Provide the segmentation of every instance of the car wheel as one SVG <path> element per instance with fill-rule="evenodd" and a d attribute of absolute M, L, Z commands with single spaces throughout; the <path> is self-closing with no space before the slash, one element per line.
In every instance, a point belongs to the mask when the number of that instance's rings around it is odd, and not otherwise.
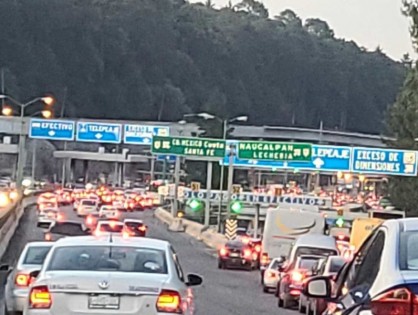
<path fill-rule="evenodd" d="M 305 310 L 305 315 L 312 315 L 311 306 L 310 307 L 310 302 L 308 299 Z"/>
<path fill-rule="evenodd" d="M 306 312 L 306 305 L 305 307 L 302 303 L 302 298 L 299 298 L 298 310 L 300 314 L 301 313 L 302 314 Z"/>
<path fill-rule="evenodd" d="M 218 269 L 224 269 L 224 265 L 223 262 L 219 261 L 218 264 Z"/>
<path fill-rule="evenodd" d="M 289 299 L 285 296 L 283 300 L 283 308 L 288 309 L 289 309 L 291 305 L 290 306 L 290 302 Z"/>

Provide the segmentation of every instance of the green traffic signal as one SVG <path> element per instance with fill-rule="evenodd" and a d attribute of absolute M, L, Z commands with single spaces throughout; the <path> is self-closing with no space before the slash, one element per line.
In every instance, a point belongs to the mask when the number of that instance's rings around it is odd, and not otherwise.
<path fill-rule="evenodd" d="M 344 223 L 344 219 L 341 217 L 336 220 L 336 225 L 341 228 L 343 227 Z"/>
<path fill-rule="evenodd" d="M 202 209 L 203 205 L 201 201 L 197 199 L 192 199 L 189 203 L 189 207 L 190 207 L 192 211 L 198 211 Z"/>
<path fill-rule="evenodd" d="M 230 205 L 230 208 L 231 212 L 236 213 L 240 213 L 242 211 L 243 205 L 240 201 L 232 201 Z"/>

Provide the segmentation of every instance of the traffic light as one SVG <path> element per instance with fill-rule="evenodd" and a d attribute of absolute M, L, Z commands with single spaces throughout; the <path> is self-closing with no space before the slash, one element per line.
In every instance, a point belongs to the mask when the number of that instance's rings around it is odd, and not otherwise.
<path fill-rule="evenodd" d="M 242 202 L 238 201 L 232 201 L 230 204 L 230 209 L 232 213 L 241 213 L 243 206 Z"/>
<path fill-rule="evenodd" d="M 336 221 L 336 225 L 341 228 L 343 227 L 344 223 L 344 219 L 341 217 L 339 217 Z"/>
<path fill-rule="evenodd" d="M 203 207 L 203 202 L 198 199 L 191 199 L 189 203 L 189 207 L 190 207 L 192 211 L 200 211 Z"/>

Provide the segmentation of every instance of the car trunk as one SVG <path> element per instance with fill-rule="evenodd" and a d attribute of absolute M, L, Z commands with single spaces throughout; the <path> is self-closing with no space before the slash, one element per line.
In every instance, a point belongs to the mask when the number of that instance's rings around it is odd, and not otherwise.
<path fill-rule="evenodd" d="M 112 311 L 118 314 L 146 315 L 156 314 L 155 307 L 160 290 L 164 284 L 168 279 L 168 275 L 152 274 L 134 274 L 126 272 L 80 272 L 74 271 L 70 272 L 62 271 L 57 272 L 47 272 L 46 279 L 50 291 L 52 295 L 53 304 L 50 312 L 57 315 L 64 314 L 92 314 L 96 315 L 105 314 L 111 314 Z"/>

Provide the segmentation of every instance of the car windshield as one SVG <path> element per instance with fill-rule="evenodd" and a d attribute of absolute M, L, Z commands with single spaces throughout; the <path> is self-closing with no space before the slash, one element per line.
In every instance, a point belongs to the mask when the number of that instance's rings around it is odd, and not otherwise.
<path fill-rule="evenodd" d="M 418 271 L 418 231 L 409 231 L 407 232 L 401 232 L 400 235 L 399 258 L 399 268 L 402 270 L 413 270 Z"/>
<path fill-rule="evenodd" d="M 301 258 L 297 267 L 299 269 L 306 269 L 304 270 L 312 269 L 313 266 L 318 262 L 319 258 L 306 258 L 308 259 L 303 258 L 302 260 Z"/>
<path fill-rule="evenodd" d="M 23 261 L 23 264 L 30 265 L 42 265 L 44 261 L 46 256 L 49 252 L 51 248 L 52 247 L 46 246 L 37 246 L 35 247 L 30 247 L 27 252 Z"/>
<path fill-rule="evenodd" d="M 55 249 L 53 253 L 47 269 L 49 271 L 67 271 L 71 270 L 84 271 L 110 271 L 133 272 L 167 274 L 167 266 L 165 252 L 162 250 L 146 248 L 136 247 L 108 246 L 72 246 L 68 247 L 59 247 Z"/>
<path fill-rule="evenodd" d="M 296 256 L 309 255 L 321 256 L 325 256 L 338 255 L 338 253 L 336 250 L 330 249 L 319 248 L 309 247 L 299 247 L 296 251 Z"/>
<path fill-rule="evenodd" d="M 100 231 L 104 232 L 121 233 L 123 229 L 123 224 L 121 224 L 110 222 L 112 223 L 101 223 L 99 229 Z"/>
<path fill-rule="evenodd" d="M 96 201 L 92 200 L 82 200 L 82 205 L 89 206 L 94 206 L 96 205 Z"/>
<path fill-rule="evenodd" d="M 338 273 L 339 271 L 345 263 L 346 261 L 342 258 L 336 258 L 331 260 L 329 270 L 330 273 Z"/>

